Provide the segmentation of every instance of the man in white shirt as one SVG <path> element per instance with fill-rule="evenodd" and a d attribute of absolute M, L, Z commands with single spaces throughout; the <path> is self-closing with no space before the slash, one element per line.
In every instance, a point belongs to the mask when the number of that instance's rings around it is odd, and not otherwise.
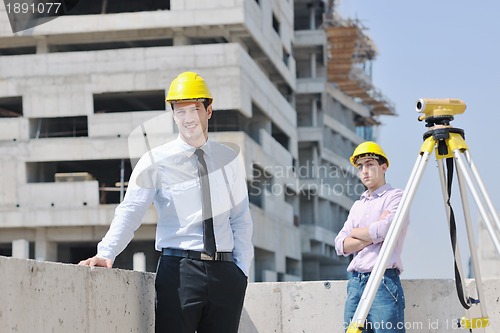
<path fill-rule="evenodd" d="M 208 137 L 208 121 L 212 115 L 212 97 L 203 78 L 194 72 L 184 72 L 171 82 L 166 101 L 170 103 L 179 134 L 176 140 L 151 150 L 140 159 L 131 176 L 125 198 L 117 208 L 109 230 L 98 246 L 97 255 L 81 262 L 81 265 L 111 267 L 115 258 L 130 242 L 148 207 L 153 203 L 158 213 L 156 237 L 156 249 L 161 252 L 156 275 L 156 333 L 237 333 L 246 289 L 250 265 L 253 257 L 252 232 L 252 221 L 250 216 L 244 166 L 237 148 L 210 141 Z"/>

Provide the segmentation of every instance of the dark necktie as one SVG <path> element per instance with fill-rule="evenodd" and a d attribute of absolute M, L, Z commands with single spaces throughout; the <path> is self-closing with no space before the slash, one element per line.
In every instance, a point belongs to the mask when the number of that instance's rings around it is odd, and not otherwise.
<path fill-rule="evenodd" d="M 204 152 L 200 149 L 196 149 L 195 154 L 198 158 L 198 168 L 200 180 L 201 189 L 202 193 L 202 208 L 203 228 L 203 232 L 204 252 L 213 257 L 216 251 L 216 246 L 213 226 L 212 209 L 211 202 L 210 187 L 207 166 L 205 160 L 203 156 Z"/>

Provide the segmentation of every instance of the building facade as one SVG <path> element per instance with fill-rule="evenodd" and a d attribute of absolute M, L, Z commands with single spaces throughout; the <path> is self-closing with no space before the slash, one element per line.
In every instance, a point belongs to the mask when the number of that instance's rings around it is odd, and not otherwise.
<path fill-rule="evenodd" d="M 139 2 L 130 0 L 114 3 L 103 1 L 75 5 L 66 15 L 28 30 L 12 33 L 4 6 L 0 5 L 0 150 L 0 254 L 45 260 L 75 263 L 95 254 L 97 243 L 107 230 L 115 209 L 126 191 L 127 180 L 138 157 L 177 134 L 164 100 L 165 92 L 171 80 L 181 71 L 196 70 L 206 79 L 214 96 L 214 112 L 209 126 L 213 140 L 238 144 L 245 160 L 254 230 L 255 256 L 251 281 L 287 281 L 344 278 L 347 259 L 335 256 L 333 241 L 360 189 L 360 184 L 347 159 L 356 144 L 372 137 L 379 113 L 373 95 L 364 98 L 333 75 L 335 54 L 329 29 L 338 34 L 346 23 L 336 25 L 331 2 L 278 0 L 180 0 Z M 115 267 L 155 270 L 158 254 L 154 249 L 156 215 L 151 207 L 127 249 L 116 259 Z M 365 85 L 360 90 L 374 91 Z"/>

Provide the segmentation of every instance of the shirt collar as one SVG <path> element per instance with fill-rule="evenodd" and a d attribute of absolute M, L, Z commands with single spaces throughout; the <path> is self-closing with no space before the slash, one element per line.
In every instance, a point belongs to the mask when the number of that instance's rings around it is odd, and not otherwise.
<path fill-rule="evenodd" d="M 371 191 L 371 196 L 368 190 L 363 193 L 360 198 L 363 199 L 368 200 L 372 199 L 376 197 L 380 197 L 384 195 L 387 191 L 388 191 L 393 187 L 388 183 L 387 183 L 383 185 L 376 190 L 372 192 Z"/>
<path fill-rule="evenodd" d="M 187 157 L 191 157 L 194 153 L 197 148 L 190 145 L 183 140 L 182 140 L 180 136 L 178 136 L 176 140 L 181 150 L 185 152 Z M 201 149 L 202 149 L 207 156 L 210 156 L 211 152 L 211 140 L 208 138 L 206 142 L 200 147 L 197 147 Z"/>

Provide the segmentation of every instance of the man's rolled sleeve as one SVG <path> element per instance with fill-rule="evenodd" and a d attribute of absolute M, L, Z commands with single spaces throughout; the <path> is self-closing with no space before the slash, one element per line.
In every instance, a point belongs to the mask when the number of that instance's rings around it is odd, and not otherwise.
<path fill-rule="evenodd" d="M 369 225 L 369 233 L 373 244 L 376 244 L 382 242 L 385 238 L 388 232 L 389 226 L 390 228 L 390 223 L 387 219 L 383 219 Z"/>
<path fill-rule="evenodd" d="M 352 223 L 349 218 L 348 218 L 343 227 L 339 232 L 336 238 L 335 239 L 335 247 L 337 255 L 342 256 L 347 256 L 350 254 L 346 254 L 344 250 L 344 243 L 345 239 L 349 236 L 353 228 Z"/>
<path fill-rule="evenodd" d="M 350 236 L 352 231 L 354 227 L 353 220 L 353 212 L 356 211 L 358 203 L 356 201 L 351 208 L 351 209 L 342 229 L 339 232 L 336 238 L 335 239 L 335 246 L 337 255 L 346 257 L 350 255 L 350 254 L 345 253 L 344 248 L 344 242 L 346 238 Z"/>

